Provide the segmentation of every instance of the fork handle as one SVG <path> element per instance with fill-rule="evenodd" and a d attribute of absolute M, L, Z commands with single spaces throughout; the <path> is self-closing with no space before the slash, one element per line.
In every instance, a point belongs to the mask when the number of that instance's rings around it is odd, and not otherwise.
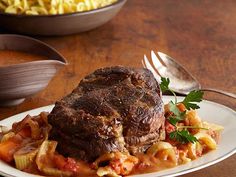
<path fill-rule="evenodd" d="M 201 88 L 200 90 L 204 91 L 208 91 L 217 93 L 222 94 L 229 97 L 236 99 L 236 94 L 232 93 L 217 89 L 211 88 Z"/>

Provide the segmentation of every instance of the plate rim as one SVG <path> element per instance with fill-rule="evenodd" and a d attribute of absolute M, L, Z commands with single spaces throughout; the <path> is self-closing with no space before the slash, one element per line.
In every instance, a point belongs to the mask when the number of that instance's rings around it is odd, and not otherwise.
<path fill-rule="evenodd" d="M 161 175 L 161 177 L 173 177 L 178 176 L 200 170 L 218 163 L 222 161 L 235 154 L 236 152 L 236 145 L 233 149 L 225 154 L 221 155 L 221 156 L 214 160 L 208 161 L 207 162 L 194 167 L 189 167 L 191 168 L 181 170 L 177 172 L 173 172 L 168 174 Z M 53 108 L 54 104 L 49 105 L 36 108 L 22 112 L 6 118 L 0 121 L 0 124 L 3 124 L 13 118 L 28 114 L 30 112 L 32 112 L 45 109 L 48 110 Z M 236 119 L 236 115 L 236 111 L 222 104 L 213 101 L 205 100 L 205 98 L 202 102 L 204 105 L 204 103 L 209 104 L 215 107 L 219 107 L 227 111 L 228 112 L 232 113 L 235 117 L 231 117 L 234 119 Z M 130 175 L 128 176 L 131 177 L 140 177 L 143 175 L 147 175 L 151 177 L 160 177 L 160 175 L 158 175 L 158 172 L 152 172 L 150 173 Z M 6 173 L 4 170 L 3 172 L 0 168 L 0 175 L 11 177 L 19 177 L 19 176 L 12 174 Z M 165 103 L 165 100 L 170 100 L 174 98 L 173 96 L 165 95 L 164 94 L 162 98 Z M 36 175 L 24 172 L 22 173 L 26 173 L 27 175 L 31 175 L 35 176 L 40 177 L 40 175 Z M 177 99 L 185 98 L 184 97 L 180 96 L 177 96 Z M 169 169 L 165 169 L 164 171 L 168 170 Z"/>

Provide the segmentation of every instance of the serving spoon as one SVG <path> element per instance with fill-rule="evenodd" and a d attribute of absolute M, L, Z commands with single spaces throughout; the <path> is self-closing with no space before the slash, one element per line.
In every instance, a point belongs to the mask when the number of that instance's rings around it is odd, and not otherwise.
<path fill-rule="evenodd" d="M 154 51 L 151 51 L 151 58 L 153 65 L 151 63 L 146 56 L 147 55 L 144 55 L 144 59 L 142 61 L 143 66 L 151 71 L 156 79 L 160 82 L 161 81 L 161 77 L 165 77 L 170 79 L 170 83 L 169 87 L 175 92 L 180 94 L 187 95 L 190 91 L 195 90 L 209 91 L 225 95 L 233 98 L 236 99 L 236 94 L 227 92 L 222 90 L 211 88 L 202 88 L 200 84 L 194 76 L 190 73 L 181 65 L 174 60 L 174 59 L 167 55 L 161 52 L 157 52 L 158 56 L 156 55 Z"/>

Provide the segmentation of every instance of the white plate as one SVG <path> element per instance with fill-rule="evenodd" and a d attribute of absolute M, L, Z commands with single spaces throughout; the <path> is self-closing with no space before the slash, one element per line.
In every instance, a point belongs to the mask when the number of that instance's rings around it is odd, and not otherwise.
<path fill-rule="evenodd" d="M 200 107 L 201 107 L 198 111 L 198 113 L 202 119 L 206 121 L 224 126 L 224 129 L 220 143 L 218 146 L 217 150 L 212 151 L 202 157 L 187 164 L 183 165 L 173 168 L 158 172 L 139 175 L 132 176 L 134 177 L 164 177 L 177 176 L 192 172 L 209 166 L 219 162 L 234 154 L 236 151 L 236 141 L 232 141 L 236 136 L 236 112 L 222 105 L 212 102 L 208 101 L 204 101 L 200 103 Z M 47 111 L 50 112 L 53 107 L 53 105 L 47 106 L 22 113 L 8 118 L 2 121 L 0 121 L 0 125 L 11 126 L 13 122 L 19 121 L 24 118 L 27 114 L 36 115 L 43 111 Z M 16 177 L 34 177 L 37 175 L 33 175 L 26 173 L 22 172 L 8 165 L 0 160 L 0 172 L 3 176 Z M 164 96 L 164 102 L 169 102 L 167 101 L 173 100 L 173 97 L 168 96 Z M 177 99 L 182 100 L 182 98 L 180 97 Z"/>

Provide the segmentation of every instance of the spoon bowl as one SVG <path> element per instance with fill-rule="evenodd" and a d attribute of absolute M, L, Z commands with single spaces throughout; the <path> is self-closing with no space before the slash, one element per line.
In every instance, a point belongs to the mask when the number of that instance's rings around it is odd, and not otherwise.
<path fill-rule="evenodd" d="M 173 59 L 164 53 L 158 52 L 158 54 L 163 61 L 166 69 L 162 70 L 158 70 L 161 75 L 166 77 L 170 79 L 171 80 L 170 87 L 171 88 L 174 90 L 178 90 L 180 94 L 181 93 L 188 94 L 190 90 L 197 90 L 201 89 L 201 85 L 200 84 L 194 76 L 185 69 L 182 65 L 178 63 Z M 152 61 L 156 63 L 157 65 L 158 60 L 156 55 L 152 51 Z"/>
<path fill-rule="evenodd" d="M 175 92 L 181 94 L 186 95 L 191 91 L 196 90 L 209 91 L 219 93 L 236 99 L 236 94 L 232 93 L 231 93 L 217 89 L 211 88 L 202 88 L 200 84 L 195 77 L 184 68 L 181 64 L 177 63 L 174 59 L 167 55 L 161 52 L 157 52 L 157 56 L 154 51 L 151 51 L 151 57 L 153 65 L 151 63 L 146 56 L 147 55 L 144 55 L 144 59 L 142 61 L 144 67 L 148 69 L 153 73 L 155 78 L 160 82 L 161 81 L 161 77 L 165 77 L 170 79 L 171 80 L 170 85 L 169 87 Z"/>

